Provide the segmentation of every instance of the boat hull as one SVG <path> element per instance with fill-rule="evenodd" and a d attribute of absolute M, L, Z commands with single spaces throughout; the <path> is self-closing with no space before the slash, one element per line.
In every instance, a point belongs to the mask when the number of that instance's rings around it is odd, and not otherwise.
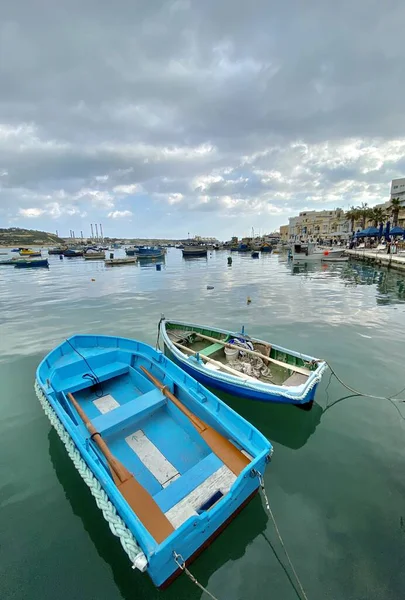
<path fill-rule="evenodd" d="M 21 259 L 23 260 L 13 261 L 13 264 L 14 262 L 16 268 L 48 268 L 49 264 L 47 259 L 40 259 L 42 260 L 35 259 L 31 259 L 27 260 Z"/>
<path fill-rule="evenodd" d="M 191 257 L 203 257 L 207 256 L 207 249 L 205 248 L 199 249 L 188 249 L 184 248 L 182 251 L 183 255 L 184 258 Z"/>
<path fill-rule="evenodd" d="M 246 399 L 263 402 L 301 405 L 311 403 L 315 397 L 318 384 L 315 384 L 301 400 L 294 400 L 280 395 L 280 392 L 265 392 L 252 389 L 248 389 L 243 385 L 231 382 L 222 381 L 208 372 L 206 374 L 194 368 L 185 361 L 180 361 L 164 343 L 164 352 L 167 357 L 181 367 L 187 373 L 193 377 L 205 386 L 228 394 Z"/>
<path fill-rule="evenodd" d="M 180 327 L 190 328 L 195 327 L 202 331 L 207 328 L 196 325 L 162 320 L 160 327 L 160 334 L 163 341 L 163 348 L 166 356 L 199 382 L 208 387 L 225 392 L 231 395 L 257 401 L 266 402 L 302 405 L 313 403 L 317 388 L 327 364 L 320 360 L 316 371 L 312 371 L 306 383 L 302 385 L 289 387 L 281 385 L 267 384 L 258 381 L 252 382 L 245 379 L 241 379 L 229 374 L 205 368 L 195 360 L 191 360 L 172 343 L 166 331 L 166 323 L 174 323 Z M 279 351 L 304 359 L 309 362 L 317 359 L 290 351 L 283 348 L 277 347 Z M 224 334 L 232 334 L 232 332 L 216 328 L 212 330 Z M 260 340 L 254 341 L 265 344 L 268 342 Z"/>
<path fill-rule="evenodd" d="M 146 570 L 157 587 L 167 587 L 181 571 L 174 559 L 175 552 L 188 564 L 221 532 L 258 490 L 259 482 L 256 471 L 263 474 L 272 452 L 271 445 L 262 434 L 211 393 L 187 375 L 160 352 L 143 343 L 128 339 L 105 336 L 75 336 L 54 349 L 38 366 L 36 380 L 41 392 L 77 450 L 107 496 L 143 553 L 146 560 Z M 232 439 L 249 453 L 250 460 L 233 482 L 229 490 L 213 504 L 186 518 L 162 542 L 157 543 L 118 490 L 105 464 L 94 451 L 94 444 L 83 424 L 76 425 L 75 414 L 66 404 L 65 396 L 69 390 L 79 399 L 82 391 L 88 416 L 96 424 L 96 417 L 107 445 L 115 443 L 115 437 L 108 438 L 108 431 L 102 424 L 110 414 L 104 413 L 95 417 L 92 402 L 88 402 L 89 394 L 94 394 L 94 405 L 101 399 L 91 391 L 94 382 L 82 376 L 90 371 L 105 390 L 104 394 L 111 394 L 110 386 L 118 386 L 117 377 L 129 377 L 133 383 L 134 371 L 144 365 L 168 386 L 176 390 L 176 395 L 198 417 L 221 432 Z M 161 509 L 175 495 L 177 499 L 188 499 L 182 486 L 192 485 L 191 492 L 196 490 L 191 474 L 193 463 L 187 462 L 196 451 L 190 445 L 188 453 L 182 446 L 190 436 L 194 436 L 194 443 L 203 448 L 204 442 L 184 415 L 176 416 L 177 427 L 181 424 L 188 438 L 176 438 L 180 459 L 188 464 L 178 480 L 162 490 L 155 480 L 153 486 L 158 485 L 158 492 L 152 492 Z M 150 393 L 147 386 L 135 400 L 136 410 L 145 411 L 146 398 Z M 193 479 L 201 471 L 205 460 L 218 461 L 218 457 L 207 452 L 195 465 L 201 470 L 193 472 Z M 164 415 L 173 415 L 173 408 L 170 402 L 159 400 Z M 171 435 L 165 424 L 162 450 Z M 146 412 L 135 419 L 142 419 L 142 429 L 146 431 Z M 122 426 L 130 433 L 133 429 L 128 420 Z M 136 470 L 136 478 L 141 477 L 142 471 Z M 117 420 L 118 427 L 111 435 L 115 436 L 120 426 Z M 157 440 L 156 424 L 152 429 Z M 171 453 L 178 451 L 170 444 Z M 119 446 L 112 446 L 115 455 Z M 90 352 L 94 344 L 97 352 Z M 126 383 L 119 394 L 123 395 Z M 118 411 L 128 405 L 122 404 Z"/>

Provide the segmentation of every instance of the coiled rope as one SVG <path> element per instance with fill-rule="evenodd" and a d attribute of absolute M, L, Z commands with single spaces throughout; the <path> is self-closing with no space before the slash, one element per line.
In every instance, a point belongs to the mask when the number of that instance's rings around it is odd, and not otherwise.
<path fill-rule="evenodd" d="M 147 569 L 147 558 L 137 543 L 135 539 L 118 514 L 116 510 L 98 481 L 81 456 L 70 436 L 62 424 L 37 382 L 35 382 L 34 388 L 39 401 L 52 426 L 54 427 L 75 467 L 88 487 L 104 517 L 108 523 L 112 533 L 119 538 L 123 548 L 132 563 L 132 568 L 136 568 L 143 572 Z"/>

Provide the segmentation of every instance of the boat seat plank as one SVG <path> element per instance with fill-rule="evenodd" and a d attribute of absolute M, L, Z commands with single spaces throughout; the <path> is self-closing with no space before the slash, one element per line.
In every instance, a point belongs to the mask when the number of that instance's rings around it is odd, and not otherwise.
<path fill-rule="evenodd" d="M 64 378 L 54 377 L 52 380 L 52 386 L 57 392 L 61 392 L 65 390 L 68 390 L 72 393 L 79 391 L 91 386 L 92 382 L 87 378 L 83 378 L 83 372 L 82 372 L 71 377 Z M 99 381 L 102 382 L 121 375 L 128 373 L 130 365 L 117 361 L 107 365 L 89 370 L 87 371 L 96 375 Z"/>
<path fill-rule="evenodd" d="M 219 343 L 215 343 L 217 344 L 213 344 L 198 352 L 201 354 L 207 356 L 209 356 L 220 350 L 224 348 L 223 344 Z"/>
<path fill-rule="evenodd" d="M 93 424 L 100 433 L 106 435 L 110 435 L 117 430 L 125 428 L 133 420 L 135 416 L 140 419 L 163 406 L 166 402 L 165 396 L 158 389 L 154 389 L 110 411 L 93 418 Z"/>
<path fill-rule="evenodd" d="M 175 505 L 187 496 L 210 476 L 221 468 L 223 462 L 212 452 L 177 479 L 169 486 L 158 492 L 154 497 L 154 499 L 160 507 L 163 512 L 167 512 Z"/>
<path fill-rule="evenodd" d="M 282 385 L 285 386 L 289 387 L 298 386 L 303 384 L 307 382 L 308 378 L 308 376 L 297 372 L 294 372 L 288 379 L 284 381 Z"/>
<path fill-rule="evenodd" d="M 210 476 L 189 494 L 164 514 L 176 530 L 189 518 L 198 515 L 198 511 L 215 493 L 220 491 L 224 497 L 229 491 L 236 478 L 235 474 L 224 465 Z"/>
<path fill-rule="evenodd" d="M 159 482 L 162 486 L 164 488 L 171 484 L 176 478 L 181 477 L 178 471 L 149 439 L 142 430 L 138 430 L 125 438 L 127 443 L 137 455 L 145 466 Z"/>

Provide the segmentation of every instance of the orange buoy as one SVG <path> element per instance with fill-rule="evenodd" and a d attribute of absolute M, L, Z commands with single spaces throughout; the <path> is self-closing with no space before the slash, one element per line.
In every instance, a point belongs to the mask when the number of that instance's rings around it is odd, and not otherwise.
<path fill-rule="evenodd" d="M 328 256 L 329 252 L 328 250 L 325 250 L 323 253 L 324 256 Z"/>

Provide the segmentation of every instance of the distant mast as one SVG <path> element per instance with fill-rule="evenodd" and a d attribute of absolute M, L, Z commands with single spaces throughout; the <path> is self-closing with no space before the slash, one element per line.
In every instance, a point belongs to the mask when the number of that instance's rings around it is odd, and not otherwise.
<path fill-rule="evenodd" d="M 90 224 L 91 228 L 91 239 L 94 239 L 93 224 Z"/>
<path fill-rule="evenodd" d="M 104 238 L 103 233 L 102 225 L 100 222 L 100 233 L 101 241 L 104 242 Z"/>
<path fill-rule="evenodd" d="M 98 233 L 98 228 L 97 224 L 95 224 L 96 240 L 97 241 L 99 240 Z"/>

